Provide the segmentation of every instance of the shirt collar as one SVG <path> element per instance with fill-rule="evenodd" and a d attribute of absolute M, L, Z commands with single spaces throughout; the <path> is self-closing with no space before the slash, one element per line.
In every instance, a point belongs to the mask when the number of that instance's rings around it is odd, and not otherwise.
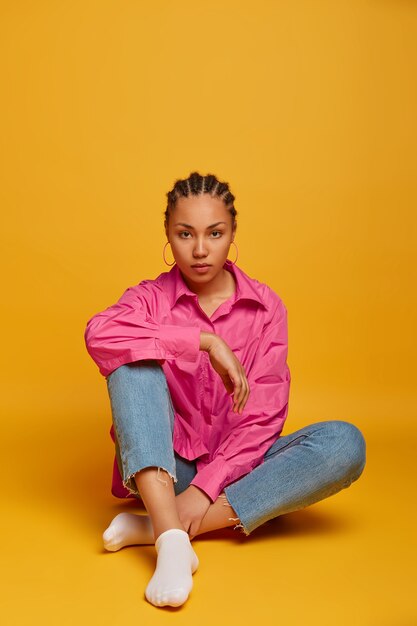
<path fill-rule="evenodd" d="M 234 302 L 241 300 L 252 300 L 264 307 L 267 308 L 258 288 L 256 289 L 255 284 L 261 286 L 258 282 L 251 278 L 231 261 L 226 260 L 223 267 L 232 273 L 235 278 L 236 284 L 236 289 Z M 171 270 L 162 275 L 165 279 L 163 285 L 164 290 L 168 295 L 172 308 L 176 304 L 180 297 L 184 295 L 190 296 L 196 298 L 196 294 L 188 288 L 176 263 Z"/>

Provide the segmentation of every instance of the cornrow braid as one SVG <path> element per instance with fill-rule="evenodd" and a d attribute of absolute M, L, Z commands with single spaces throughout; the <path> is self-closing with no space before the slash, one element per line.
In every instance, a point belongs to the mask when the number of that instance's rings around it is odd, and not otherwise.
<path fill-rule="evenodd" d="M 219 181 L 215 175 L 211 174 L 203 176 L 196 172 L 192 172 L 187 179 L 177 179 L 172 189 L 166 195 L 168 200 L 165 212 L 165 219 L 168 224 L 170 211 L 174 209 L 178 200 L 181 196 L 186 197 L 193 195 L 199 195 L 207 193 L 214 197 L 218 197 L 222 199 L 232 217 L 232 225 L 234 225 L 237 212 L 234 206 L 235 196 L 231 193 L 228 183 Z"/>

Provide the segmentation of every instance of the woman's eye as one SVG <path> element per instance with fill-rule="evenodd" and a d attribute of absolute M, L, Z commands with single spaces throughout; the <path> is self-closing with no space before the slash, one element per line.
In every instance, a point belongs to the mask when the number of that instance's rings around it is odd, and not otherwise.
<path fill-rule="evenodd" d="M 179 233 L 179 237 L 182 238 L 187 239 L 191 237 L 191 233 L 188 231 L 182 231 Z M 211 234 L 212 237 L 217 238 L 221 237 L 222 236 L 222 232 L 220 231 L 212 231 Z"/>

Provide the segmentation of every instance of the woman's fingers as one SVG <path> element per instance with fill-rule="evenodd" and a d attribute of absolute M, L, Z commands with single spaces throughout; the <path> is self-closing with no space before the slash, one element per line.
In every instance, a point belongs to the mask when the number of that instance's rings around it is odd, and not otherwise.
<path fill-rule="evenodd" d="M 241 412 L 243 407 L 242 406 L 242 397 L 244 393 L 244 381 L 242 378 L 239 385 L 236 390 L 236 398 L 235 402 L 236 412 Z"/>
<path fill-rule="evenodd" d="M 249 394 L 250 389 L 249 388 L 249 384 L 246 377 L 245 373 L 244 372 L 244 377 L 242 389 L 242 399 L 240 407 L 241 407 L 241 411 L 242 411 L 246 404 Z"/>
<path fill-rule="evenodd" d="M 200 526 L 200 522 L 199 520 L 197 521 L 193 521 L 193 522 L 190 526 L 188 533 L 190 537 L 190 540 L 194 538 Z"/>
<path fill-rule="evenodd" d="M 234 390 L 233 399 L 233 412 L 238 413 L 239 411 L 239 389 L 238 385 L 236 385 Z"/>
<path fill-rule="evenodd" d="M 240 373 L 229 374 L 233 384 L 232 394 L 233 392 L 233 411 L 238 413 L 239 402 L 242 385 L 242 381 Z"/>
<path fill-rule="evenodd" d="M 216 339 L 208 351 L 211 364 L 220 376 L 226 389 L 229 394 L 233 395 L 233 411 L 237 413 L 242 413 L 249 394 L 249 384 L 243 366 L 229 347 L 219 336 L 215 335 Z"/>
<path fill-rule="evenodd" d="M 244 405 L 246 405 L 248 399 L 250 394 L 250 390 L 249 383 L 247 383 L 247 387 L 245 396 L 244 401 Z"/>
<path fill-rule="evenodd" d="M 243 367 L 237 376 L 234 380 L 234 386 L 233 411 L 241 414 L 246 403 L 247 399 L 249 395 L 249 386 Z"/>

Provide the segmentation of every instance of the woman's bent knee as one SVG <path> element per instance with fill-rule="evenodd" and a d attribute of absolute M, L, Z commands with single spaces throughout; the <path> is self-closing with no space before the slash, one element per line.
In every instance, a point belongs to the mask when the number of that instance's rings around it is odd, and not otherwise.
<path fill-rule="evenodd" d="M 337 434 L 341 458 L 351 481 L 357 480 L 363 471 L 366 463 L 366 441 L 361 431 L 357 426 L 350 422 L 339 420 L 335 420 L 335 425 L 337 430 Z"/>
<path fill-rule="evenodd" d="M 341 420 L 332 420 L 323 423 L 325 436 L 328 440 L 323 444 L 326 450 L 326 461 L 333 474 L 340 480 L 347 484 L 349 484 L 358 478 L 362 473 L 366 463 L 366 443 L 363 435 L 357 426 L 350 422 Z"/>

